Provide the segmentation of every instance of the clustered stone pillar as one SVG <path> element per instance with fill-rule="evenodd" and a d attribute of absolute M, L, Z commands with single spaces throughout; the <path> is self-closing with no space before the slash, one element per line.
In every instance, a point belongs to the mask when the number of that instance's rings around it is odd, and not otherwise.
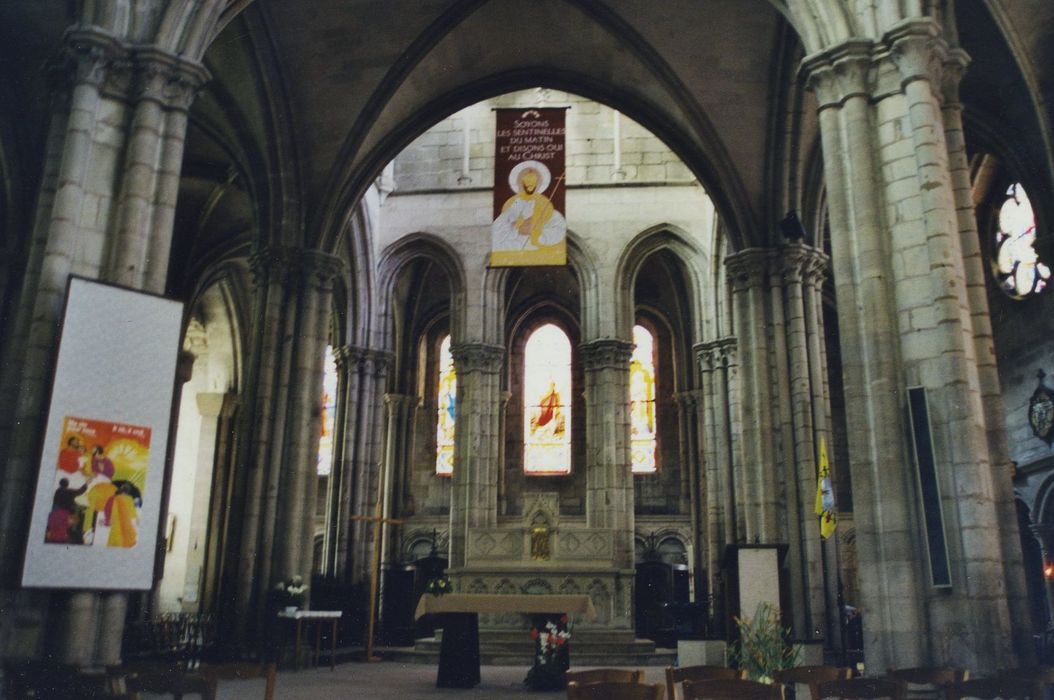
<path fill-rule="evenodd" d="M 941 70 L 949 51 L 939 26 L 930 19 L 901 21 L 878 42 L 854 40 L 807 58 L 803 67 L 818 98 L 840 327 L 866 652 L 870 666 L 887 667 L 938 664 L 968 667 L 982 674 L 1018 661 L 1006 642 L 1017 625 L 1028 628 L 1025 617 L 1012 622 L 1007 602 L 1009 554 L 1017 519 L 1005 515 L 1008 473 L 993 460 L 983 396 L 978 330 L 973 326 L 984 295 L 968 292 L 959 212 L 941 102 Z M 905 387 L 923 386 L 927 393 L 952 579 L 950 592 L 930 588 L 920 502 L 917 495 L 903 399 Z"/>
<path fill-rule="evenodd" d="M 58 77 L 47 138 L 43 176 L 19 306 L 0 384 L 5 409 L 0 419 L 0 441 L 6 445 L 0 513 L 0 569 L 4 570 L 0 635 L 5 641 L 5 657 L 39 652 L 44 616 L 39 613 L 48 595 L 15 592 L 35 470 L 31 464 L 43 425 L 45 405 L 57 341 L 58 318 L 70 274 L 121 282 L 132 288 L 160 293 L 167 273 L 174 206 L 186 127 L 186 111 L 208 74 L 201 65 L 157 48 L 132 45 L 96 27 L 77 25 L 66 33 L 63 54 L 53 65 L 52 75 Z M 53 594 L 69 603 L 51 606 L 58 618 L 49 624 L 64 631 L 51 636 L 55 656 L 72 664 L 112 663 L 118 660 L 126 599 L 125 594 Z M 122 263 L 110 254 L 127 248 L 143 252 L 152 273 L 119 274 Z"/>
<path fill-rule="evenodd" d="M 334 467 L 329 490 L 330 506 L 327 515 L 326 570 L 345 583 L 359 584 L 368 581 L 372 528 L 368 522 L 350 520 L 351 516 L 373 515 L 380 489 L 381 422 L 383 418 L 381 407 L 390 359 L 387 353 L 347 344 L 334 350 L 339 376 L 338 394 L 343 398 L 338 402 L 334 449 Z"/>
<path fill-rule="evenodd" d="M 700 412 L 704 473 L 701 485 L 703 514 L 701 518 L 700 539 L 705 538 L 706 564 L 709 591 L 712 602 L 711 614 L 716 635 L 723 635 L 726 617 L 724 579 L 722 572 L 723 553 L 727 545 L 738 541 L 736 518 L 736 504 L 734 488 L 735 475 L 741 465 L 737 444 L 732 441 L 733 431 L 732 417 L 738 413 L 738 404 L 733 404 L 738 378 L 736 359 L 736 338 L 729 337 L 695 345 L 695 351 L 700 366 L 702 381 Z"/>
<path fill-rule="evenodd" d="M 741 373 L 742 401 L 740 408 L 743 468 L 737 479 L 737 515 L 742 518 L 744 528 L 740 533 L 745 542 L 777 543 L 786 541 L 785 529 L 781 526 L 778 504 L 783 481 L 777 469 L 774 442 L 776 429 L 774 411 L 776 405 L 770 369 L 769 326 L 765 289 L 770 253 L 762 249 L 747 249 L 728 256 L 725 262 L 733 292 L 733 316 L 738 344 Z"/>
<path fill-rule="evenodd" d="M 499 408 L 502 404 L 501 373 L 505 354 L 503 347 L 482 343 L 461 343 L 451 348 L 457 374 L 457 413 L 450 529 L 449 563 L 452 570 L 465 566 L 467 559 L 468 533 L 472 529 L 493 527 L 497 524 L 499 449 L 501 438 Z"/>
<path fill-rule="evenodd" d="M 251 364 L 254 410 L 242 427 L 249 440 L 243 473 L 247 474 L 242 522 L 235 616 L 239 638 L 262 627 L 267 591 L 272 584 L 295 575 L 310 577 L 314 537 L 313 526 L 317 488 L 316 459 L 320 435 L 322 378 L 325 349 L 329 341 L 333 281 L 341 269 L 340 260 L 317 250 L 271 247 L 255 255 L 252 261 L 256 284 L 255 351 Z"/>
<path fill-rule="evenodd" d="M 399 517 L 400 504 L 393 500 L 405 492 L 405 485 L 409 476 L 412 453 L 412 416 L 417 403 L 417 396 L 389 393 L 384 396 L 385 405 L 387 410 L 387 423 L 384 474 L 382 490 L 384 497 L 382 512 L 384 518 Z M 394 562 L 390 550 L 390 536 L 382 540 L 381 562 L 384 567 Z"/>
<path fill-rule="evenodd" d="M 963 107 L 959 99 L 959 86 L 969 60 L 963 49 L 947 51 L 941 74 L 942 114 L 966 284 L 966 294 L 969 305 L 975 355 L 991 465 L 995 475 L 993 482 L 998 521 L 1004 523 L 1017 522 L 1012 480 L 1013 466 L 1010 456 L 1005 420 L 1005 411 L 998 372 L 986 282 L 986 264 L 977 227 L 963 125 Z M 1029 620 L 1029 604 L 1024 576 L 1008 575 L 1006 579 L 1006 593 L 1012 620 Z M 1018 534 L 1013 527 L 1000 529 L 1005 570 L 1011 572 L 1023 570 L 1024 564 Z M 1012 624 L 1015 648 L 1026 649 L 1031 645 L 1030 630 L 1024 625 Z"/>
<path fill-rule="evenodd" d="M 586 423 L 586 459 L 587 481 L 586 514 L 588 528 L 610 528 L 615 536 L 614 567 L 631 570 L 634 564 L 634 510 L 629 438 L 629 365 L 632 354 L 632 343 L 613 339 L 599 339 L 580 345 L 581 363 L 584 371 Z"/>

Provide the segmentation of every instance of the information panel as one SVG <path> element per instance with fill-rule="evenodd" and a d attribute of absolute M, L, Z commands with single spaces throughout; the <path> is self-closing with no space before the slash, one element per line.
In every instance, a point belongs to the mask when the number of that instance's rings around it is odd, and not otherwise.
<path fill-rule="evenodd" d="M 151 587 L 182 318 L 182 304 L 160 297 L 74 277 L 69 284 L 21 585 L 44 588 L 146 590 Z"/>

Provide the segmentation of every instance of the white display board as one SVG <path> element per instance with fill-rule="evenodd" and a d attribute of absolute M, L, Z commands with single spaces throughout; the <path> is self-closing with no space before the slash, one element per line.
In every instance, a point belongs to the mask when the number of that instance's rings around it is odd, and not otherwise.
<path fill-rule="evenodd" d="M 70 279 L 22 576 L 23 587 L 77 589 L 148 590 L 152 584 L 176 366 L 181 336 L 182 304 L 160 297 L 79 278 Z"/>
<path fill-rule="evenodd" d="M 776 611 L 780 612 L 779 587 L 779 551 L 774 548 L 743 548 L 738 550 L 738 569 L 740 616 L 753 619 L 760 605 L 766 604 Z"/>

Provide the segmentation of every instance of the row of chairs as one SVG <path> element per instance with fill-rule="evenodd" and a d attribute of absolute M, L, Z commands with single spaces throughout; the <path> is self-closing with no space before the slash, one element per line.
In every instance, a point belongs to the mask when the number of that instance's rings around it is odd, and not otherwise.
<path fill-rule="evenodd" d="M 5 665 L 2 697 L 17 700 L 57 698 L 78 698 L 88 700 L 140 700 L 143 694 L 171 697 L 177 700 L 186 696 L 200 697 L 204 700 L 215 700 L 220 681 L 265 678 L 264 700 L 273 700 L 276 680 L 276 665 L 272 663 L 244 662 L 228 662 L 216 664 L 202 664 L 190 671 L 181 662 L 161 661 L 137 661 L 107 668 L 104 672 L 92 672 L 35 661 Z"/>
<path fill-rule="evenodd" d="M 1005 672 L 996 678 L 969 679 L 966 670 L 950 668 L 919 668 L 892 670 L 883 678 L 851 678 L 851 669 L 828 666 L 806 666 L 774 672 L 773 685 L 747 680 L 743 671 L 717 666 L 691 666 L 666 669 L 666 684 L 645 685 L 643 670 L 599 669 L 567 672 L 568 700 L 661 700 L 666 696 L 671 700 L 784 700 L 783 686 L 807 685 L 813 700 L 828 698 L 857 699 L 889 698 L 895 700 L 944 697 L 948 700 L 1010 698 L 1044 699 L 1046 686 L 1054 684 L 1054 668 L 1017 669 Z"/>

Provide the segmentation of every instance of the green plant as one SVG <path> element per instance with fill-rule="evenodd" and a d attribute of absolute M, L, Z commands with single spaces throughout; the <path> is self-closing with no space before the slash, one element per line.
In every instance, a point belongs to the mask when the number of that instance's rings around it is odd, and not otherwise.
<path fill-rule="evenodd" d="M 746 670 L 750 679 L 771 684 L 773 671 L 794 667 L 801 653 L 801 646 L 791 643 L 791 629 L 782 626 L 778 610 L 763 602 L 758 607 L 753 618 L 735 618 L 739 633 L 739 639 L 732 644 L 729 658 L 736 667 Z"/>

